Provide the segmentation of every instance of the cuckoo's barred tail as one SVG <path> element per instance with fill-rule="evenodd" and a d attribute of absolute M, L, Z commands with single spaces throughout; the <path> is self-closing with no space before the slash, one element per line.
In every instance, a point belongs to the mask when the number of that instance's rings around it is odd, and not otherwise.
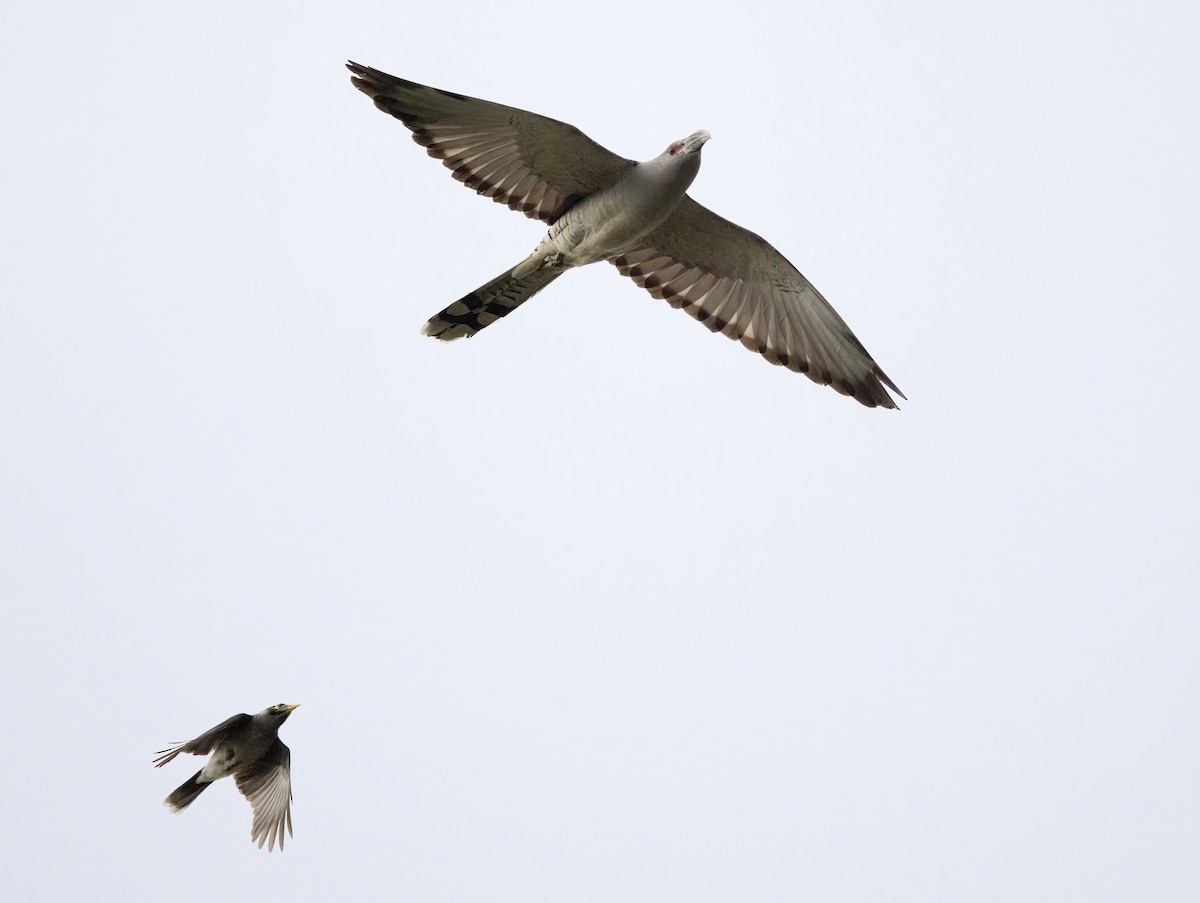
<path fill-rule="evenodd" d="M 180 812 L 185 808 L 205 789 L 210 786 L 210 782 L 199 782 L 202 771 L 198 771 L 196 774 L 170 794 L 163 802 L 175 812 Z"/>
<path fill-rule="evenodd" d="M 514 271 L 524 268 L 524 264 L 518 265 L 455 302 L 430 319 L 422 329 L 424 334 L 443 340 L 450 340 L 471 336 L 510 312 L 543 289 L 567 269 L 560 264 L 546 262 L 536 269 L 522 276 L 515 276 Z"/>

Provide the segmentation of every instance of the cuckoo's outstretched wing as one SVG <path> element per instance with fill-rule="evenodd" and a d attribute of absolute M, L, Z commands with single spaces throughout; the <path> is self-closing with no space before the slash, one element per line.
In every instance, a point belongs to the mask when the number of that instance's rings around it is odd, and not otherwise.
<path fill-rule="evenodd" d="M 830 386 L 869 407 L 897 407 L 885 386 L 905 397 L 873 359 L 837 312 L 800 272 L 763 238 L 718 216 L 686 195 L 665 222 L 640 240 L 637 247 L 610 259 L 619 271 L 656 296 L 687 312 L 714 332 L 722 332 L 772 362 L 808 376 L 812 381 Z"/>
<path fill-rule="evenodd" d="M 610 185 L 634 163 L 609 151 L 569 124 L 530 112 L 414 83 L 349 61 L 353 85 L 372 98 L 379 109 L 399 119 L 412 131 L 414 140 L 453 171 L 454 177 L 481 195 L 550 224 L 581 198 Z"/>

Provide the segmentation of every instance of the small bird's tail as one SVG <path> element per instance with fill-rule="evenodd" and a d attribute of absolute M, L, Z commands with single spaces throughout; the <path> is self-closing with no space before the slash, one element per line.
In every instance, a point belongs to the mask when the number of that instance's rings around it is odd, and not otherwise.
<path fill-rule="evenodd" d="M 423 333 L 446 341 L 471 336 L 500 318 L 505 316 L 545 287 L 568 269 L 559 262 L 547 259 L 529 272 L 529 261 L 525 261 L 455 302 L 430 319 L 423 328 Z M 513 275 L 519 271 L 527 271 L 522 275 Z"/>
<path fill-rule="evenodd" d="M 198 781 L 203 771 L 199 771 L 175 790 L 163 802 L 175 812 L 179 812 L 186 808 L 212 782 L 202 782 Z"/>

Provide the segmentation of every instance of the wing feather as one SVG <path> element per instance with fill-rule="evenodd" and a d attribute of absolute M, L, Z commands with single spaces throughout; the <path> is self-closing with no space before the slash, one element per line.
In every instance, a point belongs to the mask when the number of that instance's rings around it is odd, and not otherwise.
<path fill-rule="evenodd" d="M 278 841 L 282 852 L 284 846 L 284 829 L 291 837 L 292 827 L 290 806 L 292 799 L 290 775 L 290 749 L 277 737 L 263 756 L 234 775 L 238 788 L 251 803 L 253 812 L 251 838 L 261 848 L 265 842 L 270 852 Z"/>
<path fill-rule="evenodd" d="M 193 740 L 170 747 L 157 753 L 154 762 L 155 767 L 160 767 L 168 763 L 181 753 L 199 755 L 209 755 L 231 730 L 246 724 L 252 720 L 252 716 L 244 713 L 232 716 L 217 726 L 205 732 Z"/>
<path fill-rule="evenodd" d="M 372 98 L 379 109 L 402 121 L 412 131 L 414 140 L 451 170 L 454 177 L 479 193 L 529 216 L 551 224 L 579 199 L 613 183 L 633 162 L 609 151 L 569 124 L 530 112 L 429 87 L 395 77 L 372 68 L 349 62 L 353 85 Z M 502 172 L 488 167 L 502 160 L 516 165 Z"/>
<path fill-rule="evenodd" d="M 686 311 L 709 329 L 732 337 L 771 362 L 805 374 L 814 381 L 829 386 L 869 407 L 897 407 L 887 388 L 904 398 L 903 394 L 872 358 L 835 310 L 801 273 L 764 239 L 722 218 L 686 196 L 669 218 L 643 239 L 636 248 L 610 259 L 620 272 L 651 293 Z"/>

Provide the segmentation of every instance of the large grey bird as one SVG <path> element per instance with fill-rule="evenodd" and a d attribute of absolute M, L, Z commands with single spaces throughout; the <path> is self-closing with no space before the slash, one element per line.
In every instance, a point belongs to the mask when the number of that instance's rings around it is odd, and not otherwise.
<path fill-rule="evenodd" d="M 672 143 L 656 159 L 639 163 L 608 151 L 571 125 L 530 112 L 421 85 L 349 61 L 353 84 L 412 131 L 414 140 L 451 170 L 454 177 L 482 195 L 551 225 L 548 233 L 527 259 L 444 309 L 425 324 L 424 333 L 445 340 L 470 336 L 512 311 L 570 268 L 607 260 L 652 294 L 767 358 L 871 407 L 897 407 L 884 385 L 904 397 L 826 300 L 796 268 L 762 238 L 714 214 L 685 194 L 699 170 L 701 150 L 711 135 L 703 129 Z"/>
<path fill-rule="evenodd" d="M 155 767 L 161 767 L 174 759 L 178 754 L 211 755 L 205 766 L 166 798 L 165 804 L 176 812 L 182 811 L 212 782 L 232 774 L 238 788 L 251 803 L 253 811 L 251 838 L 261 848 L 266 841 L 270 852 L 277 840 L 282 852 L 284 845 L 284 827 L 292 835 L 291 810 L 290 749 L 277 737 L 280 727 L 298 705 L 277 704 L 255 715 L 241 714 L 235 715 L 193 740 L 158 752 L 154 761 Z"/>

